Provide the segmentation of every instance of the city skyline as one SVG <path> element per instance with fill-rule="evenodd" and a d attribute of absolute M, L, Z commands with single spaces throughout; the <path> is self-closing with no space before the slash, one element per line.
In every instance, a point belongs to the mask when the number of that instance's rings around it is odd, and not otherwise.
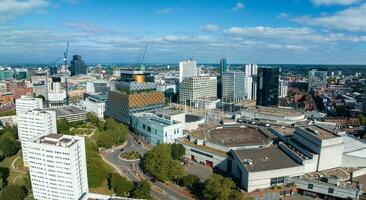
<path fill-rule="evenodd" d="M 282 3 L 261 0 L 225 1 L 196 1 L 188 0 L 166 1 L 110 1 L 106 3 L 89 0 L 59 0 L 55 1 L 37 0 L 2 0 L 0 6 L 0 38 L 7 38 L 0 41 L 0 63 L 50 63 L 58 57 L 62 56 L 67 41 L 70 41 L 69 61 L 73 54 L 81 54 L 86 63 L 136 63 L 146 43 L 149 44 L 144 62 L 149 63 L 174 63 L 192 57 L 199 63 L 218 63 L 220 58 L 226 57 L 230 63 L 329 64 L 366 64 L 366 22 L 363 18 L 366 14 L 366 2 L 362 0 L 307 0 L 301 1 L 287 0 Z"/>

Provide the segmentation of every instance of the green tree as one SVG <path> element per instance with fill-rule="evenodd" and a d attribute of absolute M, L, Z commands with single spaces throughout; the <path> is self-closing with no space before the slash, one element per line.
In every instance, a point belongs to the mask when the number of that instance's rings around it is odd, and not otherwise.
<path fill-rule="evenodd" d="M 71 126 L 70 128 L 70 123 L 65 119 L 61 119 L 57 121 L 57 129 L 58 133 L 66 134 L 70 134 L 69 133 Z"/>
<path fill-rule="evenodd" d="M 39 98 L 42 99 L 43 102 L 45 102 L 46 98 L 45 100 L 45 96 L 41 95 L 39 95 L 35 98 Z"/>
<path fill-rule="evenodd" d="M 171 147 L 172 155 L 173 159 L 180 160 L 182 159 L 185 154 L 185 149 L 183 145 L 178 143 L 174 143 L 174 145 L 173 143 Z"/>
<path fill-rule="evenodd" d="M 0 167 L 0 190 L 4 188 L 7 184 L 8 178 L 10 174 L 10 172 L 9 168 Z"/>
<path fill-rule="evenodd" d="M 96 137 L 97 141 L 96 142 L 98 147 L 109 148 L 116 144 L 116 140 L 115 133 L 111 132 L 111 134 L 108 134 L 108 133 L 104 131 L 105 132 L 97 132 Z"/>
<path fill-rule="evenodd" d="M 100 122 L 99 118 L 93 113 L 89 112 L 87 113 L 86 114 L 86 118 L 88 122 L 93 123 L 97 125 L 98 125 L 99 121 Z"/>
<path fill-rule="evenodd" d="M 191 189 L 198 183 L 199 183 L 200 180 L 199 180 L 198 176 L 192 174 L 188 174 L 190 175 L 184 176 L 181 180 L 181 184 L 186 187 L 190 189 Z"/>
<path fill-rule="evenodd" d="M 366 118 L 363 114 L 359 114 L 358 117 L 360 121 L 361 126 L 362 125 L 366 125 Z"/>
<path fill-rule="evenodd" d="M 150 194 L 151 188 L 151 187 L 150 183 L 146 180 L 142 180 L 142 181 L 136 183 L 135 189 L 132 192 L 132 196 L 133 198 L 142 199 L 152 199 L 151 192 Z"/>
<path fill-rule="evenodd" d="M 5 157 L 4 153 L 0 151 L 0 163 Z"/>
<path fill-rule="evenodd" d="M 114 191 L 117 195 L 118 196 L 128 197 L 133 188 L 133 184 L 130 180 L 129 182 L 125 177 L 123 177 L 116 173 L 111 173 L 108 178 L 108 181 L 109 189 Z"/>
<path fill-rule="evenodd" d="M 204 186 L 204 190 L 202 191 L 203 195 L 204 198 L 208 200 L 214 200 L 218 199 L 223 200 L 229 200 L 236 199 L 240 200 L 242 197 L 242 195 L 238 195 L 235 188 L 235 184 L 231 179 L 223 177 L 223 176 L 215 174 L 213 174 L 209 179 L 205 181 Z"/>
<path fill-rule="evenodd" d="M 18 147 L 17 143 L 8 137 L 6 137 L 2 136 L 1 138 L 0 136 L 0 151 L 7 157 L 14 155 L 18 152 Z"/>
<path fill-rule="evenodd" d="M 1 191 L 0 195 L 0 199 L 3 200 L 22 200 L 27 196 L 27 192 L 25 187 L 16 185 L 11 185 L 6 187 Z"/>
<path fill-rule="evenodd" d="M 184 170 L 180 162 L 181 161 L 174 160 L 170 160 L 169 165 L 170 166 L 169 169 L 169 179 L 171 179 L 178 180 L 184 176 Z"/>

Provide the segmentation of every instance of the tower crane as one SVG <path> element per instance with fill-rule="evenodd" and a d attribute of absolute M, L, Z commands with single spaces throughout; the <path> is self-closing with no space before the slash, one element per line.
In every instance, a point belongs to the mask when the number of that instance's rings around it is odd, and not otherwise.
<path fill-rule="evenodd" d="M 69 68 L 67 67 L 68 61 L 68 55 L 69 45 L 69 41 L 67 41 L 67 44 L 66 49 L 64 53 L 64 65 L 66 68 L 67 69 Z M 66 100 L 66 105 L 70 104 L 69 103 L 68 87 L 67 77 L 66 79 L 65 77 L 65 84 Z"/>
<path fill-rule="evenodd" d="M 138 62 L 139 70 L 140 70 L 144 71 L 145 69 L 144 64 L 143 66 L 143 61 L 145 57 L 147 48 L 148 47 L 148 43 L 146 43 L 144 47 L 143 53 L 141 54 L 140 54 Z"/>

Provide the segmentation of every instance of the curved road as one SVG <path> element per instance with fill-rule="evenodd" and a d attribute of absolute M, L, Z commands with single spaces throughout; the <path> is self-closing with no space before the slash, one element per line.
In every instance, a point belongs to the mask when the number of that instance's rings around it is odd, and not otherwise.
<path fill-rule="evenodd" d="M 146 153 L 149 149 L 143 145 L 138 143 L 131 134 L 129 134 L 127 144 L 123 147 L 116 147 L 110 150 L 106 150 L 103 154 L 104 159 L 120 173 L 127 178 L 132 181 L 139 181 L 145 179 L 151 180 L 151 178 L 143 174 L 139 166 L 140 161 L 133 161 L 135 162 L 128 161 L 124 161 L 119 158 L 122 148 L 124 152 L 125 151 L 136 151 L 142 154 Z M 166 185 L 160 182 L 154 182 L 150 181 L 152 189 L 151 193 L 154 199 L 171 200 L 179 200 L 181 199 L 190 200 L 193 199 L 182 194 L 175 188 Z"/>

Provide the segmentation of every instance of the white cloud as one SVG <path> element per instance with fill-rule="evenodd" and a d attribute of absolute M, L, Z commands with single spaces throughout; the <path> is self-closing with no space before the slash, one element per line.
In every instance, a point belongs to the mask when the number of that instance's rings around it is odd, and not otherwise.
<path fill-rule="evenodd" d="M 316 6 L 327 5 L 325 6 L 336 5 L 350 5 L 360 2 L 360 0 L 311 0 L 313 4 L 315 4 Z"/>
<path fill-rule="evenodd" d="M 356 7 L 351 7 L 335 13 L 333 14 L 316 17 L 306 16 L 300 17 L 293 19 L 293 21 L 310 25 L 317 26 L 322 26 L 328 28 L 358 32 L 366 32 L 366 3 Z"/>
<path fill-rule="evenodd" d="M 99 33 L 104 31 L 105 29 L 101 27 L 91 23 L 87 22 L 67 22 L 63 24 L 63 25 L 69 28 L 74 30 L 75 31 L 79 31 L 87 33 Z"/>
<path fill-rule="evenodd" d="M 45 0 L 27 0 L 23 1 L 17 0 L 0 0 L 0 22 L 4 22 L 12 19 L 19 16 L 24 15 L 35 10 L 41 9 L 46 7 L 50 4 Z"/>
<path fill-rule="evenodd" d="M 204 32 L 216 32 L 220 30 L 220 27 L 218 25 L 214 24 L 207 24 L 199 29 Z"/>
<path fill-rule="evenodd" d="M 245 5 L 242 3 L 241 2 L 237 2 L 233 8 L 234 11 L 238 11 L 244 9 Z"/>
<path fill-rule="evenodd" d="M 156 13 L 159 14 L 166 14 L 178 11 L 181 9 L 178 7 L 166 7 L 168 8 L 164 8 L 156 10 Z"/>

